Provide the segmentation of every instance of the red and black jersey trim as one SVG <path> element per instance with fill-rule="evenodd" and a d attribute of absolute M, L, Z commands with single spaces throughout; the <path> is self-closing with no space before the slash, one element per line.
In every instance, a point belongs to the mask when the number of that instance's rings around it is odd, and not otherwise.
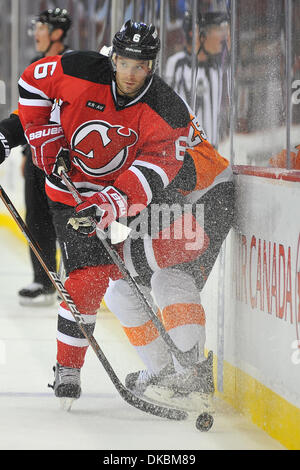
<path fill-rule="evenodd" d="M 76 187 L 76 188 L 80 194 L 84 197 L 85 196 L 90 196 L 91 194 L 101 190 L 104 186 L 102 186 L 100 182 L 99 184 L 99 188 L 92 188 L 87 181 L 86 186 L 85 188 L 84 183 L 85 182 L 76 182 L 74 183 Z M 51 175 L 46 176 L 46 179 L 54 189 L 54 190 L 58 190 L 69 193 L 71 197 L 71 194 L 64 183 L 62 182 L 61 178 L 56 176 L 53 174 Z M 105 182 L 105 185 L 113 184 L 111 182 Z M 76 185 L 76 183 L 80 183 L 80 186 Z M 72 198 L 73 200 L 73 195 Z"/>
<path fill-rule="evenodd" d="M 174 129 L 186 127 L 190 121 L 190 116 L 189 111 L 186 105 L 176 92 L 174 92 L 158 75 L 154 75 L 151 86 L 147 93 L 142 97 L 140 101 L 146 103 L 152 109 Z"/>
<path fill-rule="evenodd" d="M 150 188 L 152 193 L 152 197 L 155 197 L 156 194 L 160 194 L 163 190 L 164 189 L 164 185 L 160 175 L 153 170 L 149 168 L 135 164 L 132 165 L 139 170 L 142 173 L 146 180 Z"/>
<path fill-rule="evenodd" d="M 35 93 L 29 91 L 24 88 L 19 84 L 18 86 L 19 92 L 20 97 L 25 99 L 34 100 L 40 100 L 51 101 L 52 103 L 55 101 L 48 98 L 46 98 L 39 94 Z"/>
<path fill-rule="evenodd" d="M 184 162 L 181 168 L 175 177 L 169 185 L 169 189 L 178 189 L 182 191 L 187 191 L 189 192 L 194 190 L 197 182 L 197 178 L 195 166 L 193 159 L 188 152 L 185 152 L 184 158 Z"/>
<path fill-rule="evenodd" d="M 158 76 L 154 75 L 150 88 L 138 101 L 146 103 L 152 109 L 174 129 L 188 126 L 190 119 L 189 111 L 181 98 Z M 81 79 L 96 83 L 107 85 L 111 85 L 113 80 L 113 72 L 108 58 L 100 54 L 93 51 L 74 51 L 66 54 L 61 58 L 61 63 L 64 74 Z"/>
<path fill-rule="evenodd" d="M 106 85 L 110 85 L 112 80 L 112 71 L 109 59 L 106 57 L 94 51 L 72 51 L 62 57 L 61 63 L 64 74 L 67 75 L 92 82 Z"/>

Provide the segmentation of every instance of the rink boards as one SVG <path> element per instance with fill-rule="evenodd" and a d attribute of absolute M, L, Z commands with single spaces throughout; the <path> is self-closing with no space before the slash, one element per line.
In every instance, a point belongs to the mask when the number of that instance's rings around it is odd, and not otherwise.
<path fill-rule="evenodd" d="M 236 219 L 235 226 L 226 242 L 225 273 L 224 336 L 223 361 L 223 397 L 239 410 L 246 414 L 259 426 L 291 450 L 300 448 L 300 256 L 300 209 L 299 205 L 300 191 L 300 172 L 275 170 L 243 166 L 235 167 L 236 199 Z M 216 331 L 219 320 L 218 299 L 220 295 L 220 259 L 216 265 L 203 293 L 203 300 L 207 315 L 207 326 L 208 346 L 218 352 L 219 346 Z M 219 290 L 216 296 L 218 284 Z"/>

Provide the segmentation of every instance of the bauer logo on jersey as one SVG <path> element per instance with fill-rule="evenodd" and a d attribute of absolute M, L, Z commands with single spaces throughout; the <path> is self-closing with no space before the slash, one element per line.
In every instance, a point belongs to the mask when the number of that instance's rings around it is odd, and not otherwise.
<path fill-rule="evenodd" d="M 126 161 L 130 147 L 134 145 L 138 139 L 136 132 L 131 129 L 118 125 L 114 126 L 107 122 L 103 121 L 90 121 L 81 125 L 74 133 L 71 139 L 71 148 L 76 154 L 73 161 L 76 166 L 80 167 L 83 172 L 91 176 L 100 177 L 114 172 L 122 167 Z"/>

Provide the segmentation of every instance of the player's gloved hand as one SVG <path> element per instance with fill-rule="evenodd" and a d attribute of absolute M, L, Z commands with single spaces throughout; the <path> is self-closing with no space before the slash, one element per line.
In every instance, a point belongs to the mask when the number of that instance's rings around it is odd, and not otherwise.
<path fill-rule="evenodd" d="M 121 217 L 125 217 L 127 214 L 127 203 L 126 199 L 117 189 L 112 186 L 108 186 L 103 190 L 90 197 L 84 202 L 75 207 L 77 216 L 69 219 L 68 224 L 75 230 L 84 235 L 93 236 L 96 232 L 96 227 L 101 230 L 106 229 L 112 222 Z M 96 221 L 96 225 L 92 223 Z"/>
<path fill-rule="evenodd" d="M 69 228 L 77 231 L 80 235 L 84 235 L 90 237 L 94 236 L 96 233 L 96 226 L 97 224 L 95 219 L 95 221 L 90 217 L 80 217 L 76 215 L 75 217 L 69 218 L 67 225 L 67 228 Z"/>
<path fill-rule="evenodd" d="M 62 127 L 56 124 L 49 124 L 45 125 L 34 125 L 27 128 L 25 132 L 25 136 L 31 148 L 32 154 L 32 159 L 34 164 L 41 169 L 48 175 L 52 173 L 56 166 L 57 157 L 61 150 L 68 150 L 68 144 L 65 138 Z"/>
<path fill-rule="evenodd" d="M 7 158 L 10 152 L 10 148 L 6 135 L 0 130 L 0 164 Z"/>

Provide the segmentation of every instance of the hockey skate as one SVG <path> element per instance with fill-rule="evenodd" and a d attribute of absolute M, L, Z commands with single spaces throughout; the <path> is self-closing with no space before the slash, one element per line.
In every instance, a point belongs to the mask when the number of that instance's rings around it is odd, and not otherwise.
<path fill-rule="evenodd" d="M 163 404 L 187 411 L 195 416 L 201 413 L 198 417 L 196 427 L 201 430 L 207 430 L 212 426 L 213 420 L 212 415 L 214 411 L 212 401 L 214 393 L 213 366 L 213 354 L 211 350 L 204 361 L 195 364 L 185 369 L 181 373 L 177 372 L 169 366 L 156 375 L 150 373 L 146 370 L 128 374 L 125 380 L 125 386 L 138 396 L 142 396 L 152 402 L 155 403 Z"/>
<path fill-rule="evenodd" d="M 48 384 L 49 387 L 53 388 L 56 397 L 60 398 L 60 407 L 66 411 L 70 411 L 72 406 L 73 402 L 80 397 L 81 393 L 80 373 L 80 369 L 77 368 L 65 367 L 57 363 L 53 368 L 54 374 L 55 376 L 53 385 Z"/>
<path fill-rule="evenodd" d="M 20 305 L 25 306 L 49 306 L 54 304 L 56 300 L 56 296 L 54 287 L 47 288 L 43 286 L 43 285 L 39 283 L 33 282 L 33 283 L 22 289 L 18 293 L 19 301 Z"/>

